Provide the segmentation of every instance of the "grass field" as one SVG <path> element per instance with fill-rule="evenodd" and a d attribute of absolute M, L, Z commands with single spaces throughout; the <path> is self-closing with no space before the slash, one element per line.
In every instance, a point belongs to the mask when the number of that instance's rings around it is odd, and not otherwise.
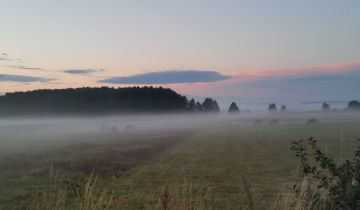
<path fill-rule="evenodd" d="M 228 124 L 235 119 L 221 119 L 205 127 L 143 131 L 126 134 L 75 134 L 52 137 L 52 144 L 36 141 L 40 146 L 31 143 L 31 150 L 24 145 L 17 147 L 3 140 L 2 144 L 13 150 L 1 152 L 0 169 L 0 209 L 37 209 L 45 207 L 37 203 L 40 193 L 47 192 L 48 196 L 63 192 L 64 205 L 70 210 L 79 193 L 83 199 L 86 193 L 81 193 L 90 176 L 96 177 L 96 189 L 92 195 L 98 198 L 103 192 L 107 203 L 110 198 L 109 209 L 173 209 L 271 209 L 281 195 L 291 192 L 292 185 L 300 181 L 298 171 L 299 165 L 295 156 L 289 149 L 292 141 L 314 137 L 319 140 L 320 147 L 338 161 L 351 157 L 360 137 L 359 122 L 358 115 L 341 118 L 337 115 L 319 116 L 320 124 L 306 126 L 303 122 L 308 118 L 295 115 L 280 118 L 280 124 L 276 126 L 263 125 L 253 126 L 251 119 L 241 119 L 234 127 Z M 51 196 L 41 202 L 53 207 L 61 199 L 57 196 Z M 67 182 L 60 182 L 55 186 L 54 178 Z M 104 209 L 103 206 L 83 209 Z M 66 141 L 60 140 L 66 136 Z"/>

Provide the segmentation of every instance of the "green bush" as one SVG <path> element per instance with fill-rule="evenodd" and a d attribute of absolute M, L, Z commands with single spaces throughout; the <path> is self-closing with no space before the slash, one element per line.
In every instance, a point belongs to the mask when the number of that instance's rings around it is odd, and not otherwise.
<path fill-rule="evenodd" d="M 312 196 L 306 198 L 311 205 L 311 209 L 360 209 L 360 146 L 356 149 L 355 154 L 353 159 L 347 160 L 339 164 L 336 163 L 333 158 L 329 157 L 320 150 L 315 139 L 312 137 L 306 140 L 300 140 L 292 143 L 291 150 L 295 152 L 300 161 L 300 166 L 303 177 L 309 182 L 307 191 L 312 192 L 306 194 Z M 294 186 L 294 188 L 298 193 L 298 186 Z"/>

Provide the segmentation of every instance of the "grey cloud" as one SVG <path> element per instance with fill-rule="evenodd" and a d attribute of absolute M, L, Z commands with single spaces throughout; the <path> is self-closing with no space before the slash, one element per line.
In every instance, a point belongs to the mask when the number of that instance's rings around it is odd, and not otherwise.
<path fill-rule="evenodd" d="M 320 82 L 334 80 L 342 79 L 345 77 L 333 75 L 319 75 L 317 76 L 313 76 L 299 77 L 287 79 L 290 81 L 297 82 Z"/>
<path fill-rule="evenodd" d="M 14 61 L 18 63 L 23 63 L 23 60 L 20 58 L 11 58 L 9 54 L 7 53 L 0 53 L 0 61 Z M 20 66 L 10 66 L 10 68 L 15 68 Z"/>
<path fill-rule="evenodd" d="M 295 82 L 299 82 L 306 83 L 315 82 L 317 83 L 335 81 L 342 81 L 350 79 L 350 80 L 355 78 L 355 79 L 360 77 L 360 68 L 358 69 L 343 72 L 331 73 L 325 73 L 312 75 L 300 76 L 295 76 L 287 78 L 288 81 Z"/>
<path fill-rule="evenodd" d="M 352 71 L 336 73 L 325 73 L 313 75 L 283 76 L 267 78 L 260 78 L 238 83 L 231 87 L 227 87 L 226 90 L 220 90 L 223 92 L 230 92 L 233 90 L 244 90 L 255 91 L 262 94 L 255 96 L 263 99 L 270 100 L 275 98 L 280 99 L 288 99 L 296 101 L 305 100 L 340 99 L 353 98 L 358 95 L 358 91 L 360 87 L 360 70 Z"/>
<path fill-rule="evenodd" d="M 27 76 L 19 75 L 14 75 L 4 74 L 0 74 L 0 82 L 10 82 L 8 81 L 15 82 L 25 83 L 36 82 L 47 82 L 52 80 L 54 80 L 50 78 L 38 77 Z"/>
<path fill-rule="evenodd" d="M 15 65 L 17 66 L 9 66 L 7 67 L 12 68 L 26 70 L 37 70 L 42 71 L 46 71 L 48 70 L 36 67 L 30 67 L 19 65 Z"/>
<path fill-rule="evenodd" d="M 80 75 L 85 74 L 83 75 L 87 74 L 91 74 L 92 73 L 104 71 L 103 69 L 69 69 L 67 70 L 63 70 L 64 73 L 73 74 L 78 74 Z"/>
<path fill-rule="evenodd" d="M 8 54 L 6 53 L 1 53 L 0 56 L 0 61 L 10 61 L 13 59 L 10 59 Z"/>
<path fill-rule="evenodd" d="M 177 70 L 175 71 L 164 71 L 152 72 L 140 74 L 133 75 L 125 77 L 112 77 L 98 81 L 101 83 L 120 84 L 165 84 L 186 83 L 208 82 L 212 82 L 224 80 L 231 78 L 229 76 L 225 76 L 215 71 L 210 71 L 188 70 L 181 71 Z"/>

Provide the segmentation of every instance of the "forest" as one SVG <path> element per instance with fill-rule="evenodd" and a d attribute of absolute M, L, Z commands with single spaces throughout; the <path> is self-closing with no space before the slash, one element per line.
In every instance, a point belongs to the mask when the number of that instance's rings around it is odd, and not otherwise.
<path fill-rule="evenodd" d="M 128 113 L 136 113 L 183 112 L 219 112 L 220 110 L 216 100 L 207 97 L 202 103 L 194 101 L 194 99 L 188 100 L 186 96 L 183 96 L 168 88 L 156 87 L 149 87 L 138 87 L 116 88 L 105 87 L 95 88 L 85 87 L 81 88 L 53 89 L 44 89 L 22 92 L 7 93 L 3 96 L 0 96 L 0 115 L 57 115 L 80 114 L 105 114 Z"/>

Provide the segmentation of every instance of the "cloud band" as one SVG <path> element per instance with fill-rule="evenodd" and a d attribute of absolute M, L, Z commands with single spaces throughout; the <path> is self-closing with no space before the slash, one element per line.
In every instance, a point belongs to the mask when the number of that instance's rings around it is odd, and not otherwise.
<path fill-rule="evenodd" d="M 98 81 L 101 83 L 118 84 L 166 84 L 187 83 L 210 82 L 225 80 L 230 78 L 219 73 L 215 71 L 205 71 L 189 70 L 184 71 L 169 71 L 153 72 L 133 75 L 125 77 L 113 77 Z"/>

